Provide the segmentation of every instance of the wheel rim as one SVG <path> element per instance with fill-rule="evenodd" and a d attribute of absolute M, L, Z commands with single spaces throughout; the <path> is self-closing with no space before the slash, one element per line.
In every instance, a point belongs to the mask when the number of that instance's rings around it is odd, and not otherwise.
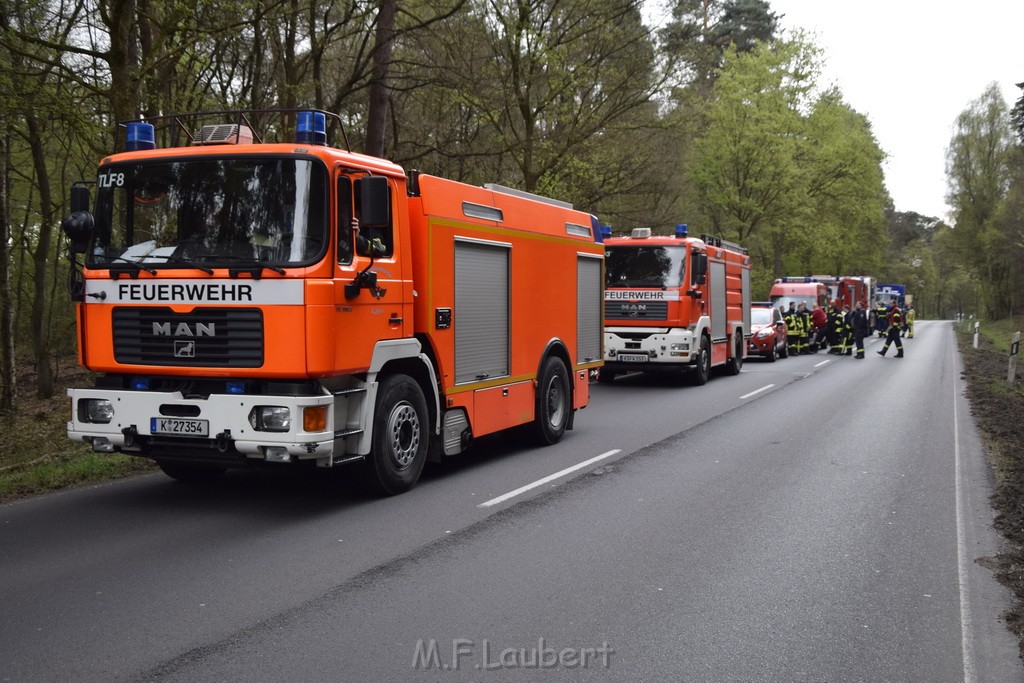
<path fill-rule="evenodd" d="M 560 377 L 556 376 L 551 378 L 545 393 L 545 403 L 548 422 L 552 428 L 556 429 L 560 427 L 565 415 L 565 389 Z"/>
<path fill-rule="evenodd" d="M 710 355 L 705 345 L 702 345 L 700 350 L 701 356 L 701 369 L 702 375 L 707 376 L 710 371 Z"/>
<path fill-rule="evenodd" d="M 387 427 L 390 460 L 398 470 L 406 469 L 413 461 L 418 450 L 420 442 L 420 424 L 418 416 L 414 408 L 410 403 L 402 401 L 393 408 L 388 418 Z"/>

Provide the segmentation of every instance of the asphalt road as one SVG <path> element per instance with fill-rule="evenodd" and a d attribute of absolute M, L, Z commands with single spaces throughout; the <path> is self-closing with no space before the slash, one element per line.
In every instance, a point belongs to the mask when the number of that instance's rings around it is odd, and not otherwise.
<path fill-rule="evenodd" d="M 950 324 L 924 321 L 902 359 L 877 357 L 873 340 L 866 361 L 820 354 L 765 363 L 749 361 L 737 377 L 716 376 L 704 387 L 682 387 L 670 379 L 633 375 L 593 389 L 592 402 L 560 445 L 536 450 L 510 437 L 479 440 L 473 452 L 429 473 L 411 493 L 384 500 L 364 496 L 343 472 L 283 476 L 277 472 L 231 473 L 215 487 L 189 487 L 155 474 L 0 506 L 0 680 L 266 680 L 421 681 L 444 680 L 836 680 L 1024 681 L 1014 640 L 998 619 L 1010 597 L 974 559 L 996 552 L 987 497 L 992 485 L 961 385 L 959 360 Z"/>

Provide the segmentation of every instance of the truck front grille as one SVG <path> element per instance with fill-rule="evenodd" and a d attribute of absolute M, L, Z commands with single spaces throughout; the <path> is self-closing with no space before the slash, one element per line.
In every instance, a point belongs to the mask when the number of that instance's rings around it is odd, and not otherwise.
<path fill-rule="evenodd" d="M 668 303 L 664 301 L 616 301 L 605 301 L 605 321 L 612 320 L 638 319 L 647 320 L 666 320 L 668 312 Z"/>
<path fill-rule="evenodd" d="M 167 307 L 118 307 L 113 310 L 113 333 L 115 358 L 118 363 L 134 365 L 250 368 L 262 366 L 264 353 L 262 312 L 258 309 L 197 308 L 188 313 L 177 314 Z"/>

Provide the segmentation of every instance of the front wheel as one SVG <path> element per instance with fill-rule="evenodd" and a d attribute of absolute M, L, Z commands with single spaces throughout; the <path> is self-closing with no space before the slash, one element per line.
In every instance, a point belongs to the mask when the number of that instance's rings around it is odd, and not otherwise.
<path fill-rule="evenodd" d="M 690 372 L 690 383 L 696 386 L 702 386 L 707 382 L 710 376 L 711 366 L 711 362 L 710 343 L 708 337 L 702 335 L 698 352 L 698 361 L 695 368 Z"/>
<path fill-rule="evenodd" d="M 562 361 L 552 356 L 546 360 L 542 369 L 537 389 L 535 404 L 535 421 L 531 424 L 534 440 L 540 445 L 552 445 L 561 439 L 566 429 L 571 408 L 568 371 Z"/>
<path fill-rule="evenodd" d="M 427 406 L 422 390 L 413 379 L 405 375 L 397 374 L 385 378 L 379 386 L 375 406 L 371 452 L 367 464 L 369 484 L 381 494 L 394 495 L 405 492 L 415 485 L 423 469 L 426 459 L 430 434 Z"/>
<path fill-rule="evenodd" d="M 776 361 L 776 349 L 774 344 L 765 357 L 768 362 L 772 363 Z"/>

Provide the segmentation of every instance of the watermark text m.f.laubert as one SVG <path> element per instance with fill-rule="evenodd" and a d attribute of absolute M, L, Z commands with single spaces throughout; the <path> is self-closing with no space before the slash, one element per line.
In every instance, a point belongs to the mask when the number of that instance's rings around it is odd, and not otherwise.
<path fill-rule="evenodd" d="M 421 639 L 416 642 L 413 655 L 412 668 L 422 670 L 457 670 L 471 668 L 479 670 L 512 669 L 579 669 L 598 668 L 609 669 L 611 665 L 611 655 L 616 651 L 603 641 L 599 646 L 583 647 L 554 647 L 541 636 L 535 645 L 508 647 L 499 647 L 487 639 L 477 640 L 461 638 L 452 640 L 450 650 L 440 647 L 436 639 Z"/>

